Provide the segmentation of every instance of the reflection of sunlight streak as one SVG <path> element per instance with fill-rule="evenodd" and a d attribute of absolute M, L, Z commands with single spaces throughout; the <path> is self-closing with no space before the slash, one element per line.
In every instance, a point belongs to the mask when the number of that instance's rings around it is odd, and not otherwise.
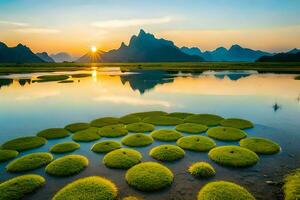
<path fill-rule="evenodd" d="M 93 69 L 92 73 L 92 77 L 94 82 L 97 82 L 97 69 Z"/>
<path fill-rule="evenodd" d="M 36 94 L 26 95 L 19 96 L 15 98 L 18 101 L 28 100 L 41 99 L 49 97 L 57 96 L 61 93 L 58 91 L 49 91 L 47 92 L 40 92 Z"/>

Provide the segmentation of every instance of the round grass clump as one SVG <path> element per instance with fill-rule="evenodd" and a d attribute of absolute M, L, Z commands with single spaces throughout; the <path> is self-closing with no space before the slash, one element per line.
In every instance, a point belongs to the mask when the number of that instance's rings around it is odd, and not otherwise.
<path fill-rule="evenodd" d="M 122 136 L 127 135 L 128 131 L 124 125 L 122 124 L 115 124 L 117 125 L 113 125 L 105 126 L 99 129 L 99 130 L 98 134 L 103 137 L 110 137 L 110 138 L 114 137 L 118 137 Z"/>
<path fill-rule="evenodd" d="M 126 197 L 125 197 L 121 200 L 143 200 L 143 198 L 132 196 L 128 196 Z"/>
<path fill-rule="evenodd" d="M 156 130 L 151 133 L 151 135 L 155 140 L 164 141 L 176 141 L 183 136 L 180 132 L 174 130 L 166 129 L 159 129 L 161 130 Z"/>
<path fill-rule="evenodd" d="M 238 129 L 242 129 L 253 128 L 253 126 L 254 126 L 252 122 L 248 120 L 235 118 L 228 118 L 230 119 L 225 119 L 220 123 L 222 126 L 238 128 Z"/>
<path fill-rule="evenodd" d="M 215 170 L 209 163 L 203 162 L 196 162 L 190 166 L 188 170 L 190 174 L 197 178 L 206 178 L 214 176 L 216 174 Z"/>
<path fill-rule="evenodd" d="M 180 124 L 175 127 L 176 130 L 179 131 L 187 133 L 195 134 L 199 134 L 204 132 L 207 131 L 208 127 L 205 125 L 198 124 L 194 123 L 182 123 L 184 124 Z"/>
<path fill-rule="evenodd" d="M 285 198 L 285 200 L 297 200 L 299 199 L 300 191 L 300 169 L 297 169 L 297 170 L 291 173 L 285 177 L 284 181 L 283 190 Z"/>
<path fill-rule="evenodd" d="M 210 128 L 207 132 L 208 136 L 218 140 L 227 141 L 237 141 L 246 137 L 247 135 L 244 131 L 236 128 L 228 127 L 213 127 L 215 128 Z"/>
<path fill-rule="evenodd" d="M 139 190 L 144 191 L 149 191 L 147 192 L 153 191 L 160 190 L 169 186 L 172 184 L 174 176 L 172 172 L 166 167 L 165 166 L 155 162 L 145 162 L 134 166 L 127 171 L 125 177 L 126 180 L 129 185 Z"/>
<path fill-rule="evenodd" d="M 0 163 L 14 158 L 17 156 L 18 156 L 19 152 L 14 150 L 4 150 L 6 149 L 2 150 L 0 148 Z"/>
<path fill-rule="evenodd" d="M 119 119 L 121 123 L 126 124 L 136 123 L 141 121 L 141 118 L 137 116 L 131 115 L 128 115 L 124 116 Z"/>
<path fill-rule="evenodd" d="M 177 160 L 183 158 L 185 154 L 184 150 L 177 146 L 173 145 L 161 145 L 156 147 L 155 147 L 150 150 L 149 155 L 155 159 L 162 161 L 172 161 Z"/>
<path fill-rule="evenodd" d="M 211 159 L 217 163 L 225 166 L 238 167 L 245 167 L 254 165 L 258 162 L 259 158 L 256 153 L 252 151 L 242 147 L 236 146 L 220 146 L 222 147 L 217 147 L 211 150 L 210 151 L 208 155 L 209 155 L 210 159 Z"/>
<path fill-rule="evenodd" d="M 6 170 L 10 172 L 21 172 L 28 171 L 39 168 L 48 164 L 53 160 L 53 156 L 49 153 L 41 152 L 37 152 L 39 153 L 34 153 L 26 155 L 22 157 L 16 159 L 12 161 L 6 166 Z"/>
<path fill-rule="evenodd" d="M 93 145 L 91 149 L 93 152 L 100 153 L 106 153 L 114 150 L 119 149 L 121 148 L 121 144 L 119 142 L 113 141 L 102 141 L 104 142 L 100 142 Z"/>
<path fill-rule="evenodd" d="M 143 119 L 147 117 L 162 116 L 168 115 L 166 114 L 168 113 L 161 111 L 146 111 L 148 112 L 144 112 L 132 113 L 127 116 L 135 116 L 140 118 Z"/>
<path fill-rule="evenodd" d="M 234 183 L 223 181 L 216 181 L 207 184 L 199 191 L 197 200 L 248 200 L 255 200 L 255 198 L 244 188 Z"/>
<path fill-rule="evenodd" d="M 139 123 L 134 123 L 126 125 L 126 129 L 130 132 L 140 133 L 153 131 L 155 129 L 154 125 L 142 122 L 137 122 Z"/>
<path fill-rule="evenodd" d="M 87 167 L 89 162 L 87 158 L 83 156 L 79 155 L 66 155 L 68 156 L 61 157 L 48 164 L 45 170 L 48 174 L 55 176 L 70 176 L 76 174 L 77 174 Z"/>
<path fill-rule="evenodd" d="M 118 193 L 117 188 L 115 184 L 109 180 L 102 177 L 96 176 L 90 176 L 92 177 L 87 177 L 79 179 L 69 184 L 64 187 L 57 193 L 55 195 L 52 199 L 53 200 L 81 200 L 85 199 L 104 200 L 116 200 L 117 198 Z"/>
<path fill-rule="evenodd" d="M 37 136 L 42 137 L 48 139 L 55 139 L 67 137 L 69 136 L 69 132 L 66 130 L 62 128 L 50 128 L 39 132 L 38 134 L 37 132 Z"/>
<path fill-rule="evenodd" d="M 103 159 L 103 163 L 108 167 L 110 168 L 123 169 L 127 169 L 141 162 L 142 157 L 141 153 L 137 151 L 132 149 L 123 148 L 121 149 L 114 150 L 106 154 Z"/>
<path fill-rule="evenodd" d="M 29 175 L 24 175 L 16 177 L 13 178 L 1 183 L 0 186 L 0 199 L 3 200 L 14 200 L 23 199 L 26 195 L 31 193 L 35 191 L 46 183 L 45 179 L 41 176 L 33 174 L 27 174 Z"/>
<path fill-rule="evenodd" d="M 242 139 L 240 142 L 240 146 L 244 147 L 253 151 L 256 153 L 261 154 L 274 154 L 279 152 L 280 150 L 280 145 L 271 140 L 263 138 L 253 137 L 251 138 Z"/>
<path fill-rule="evenodd" d="M 212 126 L 219 125 L 223 118 L 217 115 L 209 114 L 198 114 L 196 115 L 192 115 L 186 118 L 185 121 L 186 122 L 191 123 L 204 124 L 202 125 Z"/>
<path fill-rule="evenodd" d="M 183 120 L 178 118 L 165 116 L 151 116 L 153 117 L 148 117 L 143 119 L 143 122 L 155 125 L 166 126 L 171 126 L 181 124 L 183 123 Z"/>
<path fill-rule="evenodd" d="M 175 112 L 167 114 L 168 117 L 173 117 L 177 118 L 184 119 L 192 115 L 195 115 L 193 113 L 179 112 Z"/>
<path fill-rule="evenodd" d="M 89 128 L 91 126 L 87 123 L 83 123 L 79 122 L 81 123 L 73 123 L 66 126 L 65 125 L 65 129 L 73 133 L 79 131 L 84 130 Z"/>
<path fill-rule="evenodd" d="M 50 148 L 50 152 L 53 153 L 62 153 L 71 152 L 75 151 L 75 150 L 80 148 L 80 144 L 79 144 L 75 142 L 62 142 L 64 143 L 59 143 L 54 145 Z"/>
<path fill-rule="evenodd" d="M 194 135 L 196 136 L 186 136 L 181 138 L 177 141 L 177 145 L 183 149 L 194 151 L 204 152 L 210 150 L 216 146 L 216 143 L 211 139 L 205 136 L 198 136 Z"/>
<path fill-rule="evenodd" d="M 47 141 L 46 139 L 41 137 L 30 136 L 28 137 L 23 137 L 11 140 L 1 145 L 1 149 L 15 150 L 19 152 L 39 147 L 45 145 Z"/>
<path fill-rule="evenodd" d="M 117 124 L 121 123 L 120 122 L 118 118 L 112 117 L 102 117 L 104 118 L 99 118 L 92 121 L 91 121 L 90 125 L 94 127 L 98 127 L 100 128 L 106 126 Z"/>
<path fill-rule="evenodd" d="M 85 130 L 79 131 L 72 135 L 72 139 L 75 141 L 80 142 L 89 142 L 97 140 L 98 140 L 102 137 L 98 134 L 99 129 L 94 127 L 91 127 Z"/>
<path fill-rule="evenodd" d="M 125 145 L 127 146 L 134 147 L 138 147 L 147 146 L 153 143 L 153 138 L 151 136 L 140 133 L 135 133 L 137 134 L 132 134 L 124 137 L 121 142 Z"/>
<path fill-rule="evenodd" d="M 46 81 L 44 82 L 53 81 L 60 81 L 68 79 L 70 77 L 67 75 L 42 75 L 44 76 L 39 76 L 36 78 L 40 80 L 37 80 L 37 82 L 41 82 Z"/>

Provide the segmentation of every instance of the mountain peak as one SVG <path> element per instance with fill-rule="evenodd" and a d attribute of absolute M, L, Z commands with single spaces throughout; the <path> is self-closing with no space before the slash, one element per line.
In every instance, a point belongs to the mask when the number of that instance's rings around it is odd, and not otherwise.
<path fill-rule="evenodd" d="M 234 49 L 242 49 L 242 47 L 240 45 L 236 44 L 234 44 L 234 46 L 233 44 L 229 50 Z"/>
<path fill-rule="evenodd" d="M 3 47 L 4 48 L 8 48 L 6 44 L 2 42 L 0 42 L 0 48 Z"/>
<path fill-rule="evenodd" d="M 140 31 L 138 35 L 138 36 L 142 36 L 147 34 L 146 33 L 143 29 L 140 29 Z"/>

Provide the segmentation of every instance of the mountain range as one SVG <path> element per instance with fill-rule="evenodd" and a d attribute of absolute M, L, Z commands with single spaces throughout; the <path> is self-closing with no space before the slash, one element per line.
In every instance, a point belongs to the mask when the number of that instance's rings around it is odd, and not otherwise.
<path fill-rule="evenodd" d="M 276 54 L 272 56 L 263 56 L 258 59 L 257 62 L 300 62 L 300 51 L 293 51 L 293 50 L 286 53 L 282 53 Z"/>
<path fill-rule="evenodd" d="M 54 61 L 58 63 L 67 62 L 72 62 L 76 60 L 77 58 L 72 57 L 71 55 L 65 52 L 58 52 L 60 53 L 52 54 L 50 56 Z"/>
<path fill-rule="evenodd" d="M 49 56 L 47 52 L 44 52 L 40 53 L 36 53 L 37 56 L 44 61 L 50 63 L 54 63 L 55 62 L 53 58 Z"/>

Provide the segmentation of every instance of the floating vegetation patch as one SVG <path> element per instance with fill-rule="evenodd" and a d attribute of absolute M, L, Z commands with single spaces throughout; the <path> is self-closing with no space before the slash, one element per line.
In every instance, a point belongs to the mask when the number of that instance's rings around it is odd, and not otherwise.
<path fill-rule="evenodd" d="M 208 155 L 209 155 L 210 159 L 211 159 L 217 163 L 225 166 L 238 167 L 245 167 L 254 165 L 258 162 L 259 158 L 254 152 L 245 148 L 237 146 L 220 146 L 222 147 L 217 147 L 211 150 L 210 151 Z"/>
<path fill-rule="evenodd" d="M 135 133 L 137 134 L 132 134 L 127 136 L 122 139 L 122 144 L 127 145 L 125 146 L 135 147 L 139 147 L 151 145 L 153 142 L 153 138 L 151 136 L 143 134 L 144 133 Z"/>
<path fill-rule="evenodd" d="M 177 145 L 183 149 L 194 151 L 204 152 L 210 150 L 216 146 L 216 143 L 211 139 L 205 136 L 186 136 L 181 138 L 177 141 Z"/>
<path fill-rule="evenodd" d="M 164 161 L 172 161 L 177 160 L 183 158 L 185 154 L 184 150 L 177 146 L 173 145 L 159 145 L 159 146 L 152 148 L 149 153 L 150 156 L 157 160 Z"/>
<path fill-rule="evenodd" d="M 19 155 L 18 151 L 12 150 L 8 150 L 2 149 L 4 150 L 0 149 L 0 163 L 3 162 L 4 162 L 11 159 L 12 159 Z"/>
<path fill-rule="evenodd" d="M 109 117 L 102 117 L 104 118 L 99 118 L 92 121 L 91 121 L 90 125 L 94 127 L 98 127 L 100 128 L 106 126 L 118 124 L 120 123 L 119 118 Z"/>
<path fill-rule="evenodd" d="M 161 130 L 156 130 L 151 133 L 151 135 L 155 140 L 164 141 L 176 141 L 183 136 L 180 132 L 174 130 L 166 129 L 159 129 Z"/>
<path fill-rule="evenodd" d="M 37 132 L 37 136 L 42 137 L 48 139 L 55 139 L 67 137 L 69 136 L 69 132 L 66 130 L 62 128 L 51 128 L 43 130 L 38 133 Z"/>
<path fill-rule="evenodd" d="M 167 114 L 168 117 L 173 117 L 177 118 L 184 119 L 192 115 L 195 115 L 193 113 L 179 112 L 175 112 Z"/>
<path fill-rule="evenodd" d="M 95 127 L 91 127 L 85 130 L 79 131 L 73 134 L 72 137 L 73 140 L 79 142 L 89 142 L 97 140 L 98 140 L 102 137 L 98 134 L 99 130 L 99 129 Z"/>
<path fill-rule="evenodd" d="M 235 118 L 228 118 L 230 119 L 226 119 L 220 122 L 222 123 L 219 123 L 223 126 L 230 127 L 239 128 L 237 129 L 242 129 L 253 128 L 253 126 L 254 126 L 252 122 L 248 120 Z"/>
<path fill-rule="evenodd" d="M 110 138 L 114 137 L 118 137 L 122 136 L 127 135 L 128 131 L 125 126 L 126 125 L 121 124 L 117 124 L 115 125 L 111 125 L 105 126 L 99 129 L 99 130 L 98 134 L 103 137 L 110 137 Z"/>
<path fill-rule="evenodd" d="M 296 80 L 300 80 L 300 76 L 296 76 L 295 79 Z"/>
<path fill-rule="evenodd" d="M 67 75 L 42 75 L 44 76 L 39 76 L 38 75 L 37 80 L 33 80 L 33 82 L 45 82 L 58 81 L 62 81 L 67 79 L 70 77 Z"/>
<path fill-rule="evenodd" d="M 129 185 L 139 190 L 144 191 L 149 191 L 147 192 L 153 191 L 160 190 L 167 187 L 171 185 L 173 181 L 173 173 L 166 167 L 165 166 L 155 162 L 145 162 L 134 166 L 127 171 L 125 177 L 126 180 Z"/>
<path fill-rule="evenodd" d="M 119 149 L 121 148 L 121 144 L 119 142 L 113 141 L 102 141 L 104 142 L 100 142 L 93 145 L 91 149 L 93 152 L 100 153 L 106 153 L 114 150 Z"/>
<path fill-rule="evenodd" d="M 247 135 L 245 132 L 239 129 L 230 127 L 213 127 L 215 128 L 210 128 L 207 132 L 208 136 L 218 140 L 227 141 L 237 141 L 241 139 L 246 137 Z"/>
<path fill-rule="evenodd" d="M 188 169 L 189 173 L 195 177 L 198 178 L 206 178 L 214 176 L 216 174 L 215 170 L 209 163 L 205 162 L 195 162 L 197 163 L 193 163 Z"/>
<path fill-rule="evenodd" d="M 118 149 L 110 152 L 105 155 L 103 159 L 103 162 L 107 167 L 112 168 L 123 169 L 127 169 L 141 162 L 142 156 L 142 154 L 141 153 L 137 151 L 132 149 L 122 148 L 123 149 Z"/>
<path fill-rule="evenodd" d="M 62 81 L 57 82 L 59 83 L 73 83 L 75 81 L 73 80 L 64 80 Z"/>
<path fill-rule="evenodd" d="M 126 124 L 136 123 L 141 121 L 141 118 L 137 116 L 131 115 L 128 115 L 124 116 L 119 119 L 121 123 Z"/>
<path fill-rule="evenodd" d="M 198 124 L 194 123 L 182 123 L 184 124 L 180 124 L 175 127 L 176 130 L 179 131 L 187 133 L 195 134 L 199 134 L 204 132 L 207 131 L 208 127 L 205 125 Z"/>
<path fill-rule="evenodd" d="M 138 117 L 142 119 L 149 117 L 163 116 L 167 115 L 167 113 L 162 111 L 150 111 L 146 112 L 141 112 L 129 114 L 129 116 L 134 116 Z"/>
<path fill-rule="evenodd" d="M 297 170 L 291 173 L 285 177 L 284 181 L 283 190 L 285 198 L 285 200 L 294 200 L 299 199 L 300 195 L 300 169 L 297 169 Z"/>
<path fill-rule="evenodd" d="M 125 197 L 121 200 L 143 200 L 143 198 L 132 196 L 127 196 L 129 197 Z"/>
<path fill-rule="evenodd" d="M 74 78 L 81 78 L 90 77 L 93 75 L 89 73 L 90 74 L 86 73 L 81 73 L 79 74 L 71 74 L 71 77 Z"/>
<path fill-rule="evenodd" d="M 253 151 L 256 153 L 261 154 L 274 154 L 279 152 L 280 151 L 280 147 L 279 144 L 278 144 L 273 141 L 268 139 L 255 137 L 250 137 L 252 138 L 247 138 L 240 141 L 240 146 L 244 147 Z"/>
<path fill-rule="evenodd" d="M 68 131 L 73 133 L 79 131 L 88 129 L 90 126 L 88 123 L 84 123 L 80 122 L 78 123 L 73 123 L 66 126 L 65 127 L 66 131 L 67 129 Z"/>
<path fill-rule="evenodd" d="M 151 117 L 147 117 L 143 119 L 143 122 L 155 125 L 166 126 L 171 126 L 181 124 L 183 123 L 183 120 L 178 118 L 173 117 L 161 116 L 153 116 Z"/>
<path fill-rule="evenodd" d="M 155 128 L 155 126 L 154 125 L 142 122 L 137 122 L 139 123 L 134 123 L 126 125 L 126 129 L 130 132 L 139 133 L 150 132 L 154 130 Z"/>
<path fill-rule="evenodd" d="M 75 151 L 75 150 L 80 148 L 80 144 L 79 144 L 75 142 L 62 142 L 64 143 L 59 143 L 54 145 L 50 148 L 50 152 L 53 153 L 64 153 L 71 152 Z"/>
<path fill-rule="evenodd" d="M 14 150 L 18 151 L 18 152 L 27 150 L 39 147 L 44 145 L 45 143 L 46 145 L 47 140 L 41 137 L 30 136 L 28 137 L 22 137 L 8 141 L 1 145 L 1 149 L 5 149 Z"/>
<path fill-rule="evenodd" d="M 184 122 L 193 123 L 201 124 L 209 126 L 214 126 L 219 125 L 223 118 L 217 115 L 209 114 L 195 114 L 197 115 L 193 115 L 186 118 Z"/>

